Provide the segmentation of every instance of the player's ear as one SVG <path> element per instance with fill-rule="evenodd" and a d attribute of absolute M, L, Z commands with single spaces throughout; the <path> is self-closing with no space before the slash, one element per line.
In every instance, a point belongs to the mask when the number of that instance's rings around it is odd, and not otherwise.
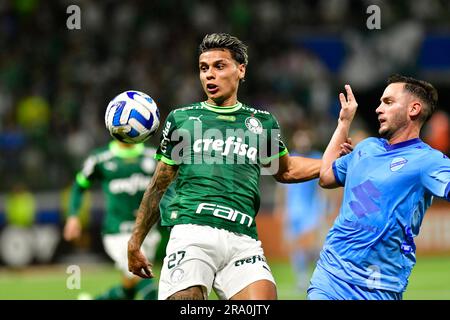
<path fill-rule="evenodd" d="M 245 77 L 246 70 L 246 66 L 245 64 L 241 64 L 238 66 L 239 74 L 239 80 L 241 80 L 242 81 Z"/>
<path fill-rule="evenodd" d="M 413 101 L 412 101 L 409 107 L 409 114 L 412 119 L 417 118 L 420 114 L 422 110 L 423 107 L 421 102 L 417 100 Z"/>

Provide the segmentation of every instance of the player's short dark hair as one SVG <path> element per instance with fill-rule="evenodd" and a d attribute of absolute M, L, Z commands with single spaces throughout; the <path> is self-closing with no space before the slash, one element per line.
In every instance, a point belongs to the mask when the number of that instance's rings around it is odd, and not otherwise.
<path fill-rule="evenodd" d="M 202 42 L 199 46 L 199 55 L 207 51 L 214 49 L 228 49 L 231 54 L 233 59 L 237 61 L 240 64 L 248 65 L 248 59 L 247 46 L 240 40 L 238 38 L 225 33 L 214 33 L 212 34 L 208 34 L 203 38 Z"/>
<path fill-rule="evenodd" d="M 424 124 L 430 118 L 434 111 L 437 105 L 438 101 L 438 92 L 431 83 L 421 80 L 416 79 L 411 77 L 403 76 L 398 74 L 394 74 L 388 78 L 387 85 L 394 83 L 404 83 L 404 89 L 406 90 L 418 98 L 423 102 L 425 107 L 422 111 L 420 118 Z"/>

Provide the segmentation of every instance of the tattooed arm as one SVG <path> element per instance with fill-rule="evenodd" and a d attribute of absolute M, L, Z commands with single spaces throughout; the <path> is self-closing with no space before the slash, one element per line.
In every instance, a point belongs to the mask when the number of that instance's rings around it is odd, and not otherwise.
<path fill-rule="evenodd" d="M 141 245 L 152 226 L 159 220 L 160 216 L 159 204 L 162 197 L 170 184 L 174 179 L 177 173 L 178 167 L 176 166 L 171 166 L 159 161 L 151 182 L 145 192 L 138 211 L 135 224 L 132 235 L 128 243 L 128 263 L 129 271 L 136 275 L 145 278 L 151 278 L 154 276 L 151 269 L 152 266 L 140 250 Z"/>

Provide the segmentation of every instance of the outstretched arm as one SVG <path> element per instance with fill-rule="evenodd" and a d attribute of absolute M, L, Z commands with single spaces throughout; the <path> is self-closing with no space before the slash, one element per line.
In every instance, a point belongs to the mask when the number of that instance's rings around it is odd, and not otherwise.
<path fill-rule="evenodd" d="M 287 154 L 273 161 L 278 161 L 278 169 L 277 173 L 273 175 L 276 180 L 281 183 L 297 183 L 311 180 L 319 177 L 322 161 L 321 159 L 309 158 L 298 156 L 291 156 Z M 339 146 L 338 157 L 346 155 L 353 151 L 353 146 L 349 137 L 346 141 Z"/>
<path fill-rule="evenodd" d="M 322 163 L 320 171 L 320 178 L 319 183 L 321 187 L 328 188 L 334 188 L 339 186 L 335 178 L 332 168 L 333 162 L 338 158 L 343 147 L 347 143 L 350 126 L 356 112 L 358 104 L 357 104 L 350 85 L 345 85 L 345 89 L 347 94 L 347 99 L 343 93 L 339 94 L 341 106 L 341 110 L 339 115 L 338 124 L 322 158 Z"/>
<path fill-rule="evenodd" d="M 177 166 L 172 166 L 159 161 L 151 182 L 145 192 L 138 211 L 135 224 L 132 235 L 128 243 L 128 261 L 129 271 L 136 275 L 145 278 L 152 278 L 153 274 L 151 268 L 152 266 L 140 250 L 141 245 L 152 226 L 159 220 L 160 216 L 159 204 L 162 197 L 170 184 L 176 176 L 178 168 Z"/>
<path fill-rule="evenodd" d="M 319 177 L 319 173 L 321 165 L 322 160 L 319 159 L 307 158 L 299 156 L 291 156 L 287 154 L 276 160 L 279 161 L 279 168 L 277 172 L 274 177 L 278 182 L 285 183 L 296 183 L 311 180 Z"/>

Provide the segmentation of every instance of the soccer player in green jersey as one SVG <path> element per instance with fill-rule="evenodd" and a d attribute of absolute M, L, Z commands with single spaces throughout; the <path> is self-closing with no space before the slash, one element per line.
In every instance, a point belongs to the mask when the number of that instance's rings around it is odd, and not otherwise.
<path fill-rule="evenodd" d="M 94 181 L 100 182 L 106 203 L 106 211 L 102 228 L 103 245 L 106 252 L 114 262 L 116 266 L 123 274 L 121 284 L 114 287 L 97 297 L 95 299 L 104 299 L 119 300 L 136 298 L 141 299 L 155 299 L 157 295 L 157 287 L 152 279 L 141 279 L 128 271 L 127 252 L 127 242 L 131 234 L 135 219 L 135 215 L 145 190 L 155 170 L 156 162 L 153 157 L 156 150 L 141 144 L 127 144 L 112 140 L 109 145 L 93 151 L 85 161 L 81 171 L 76 175 L 76 179 L 73 185 L 69 202 L 69 216 L 64 229 L 64 238 L 68 241 L 78 238 L 81 232 L 81 225 L 78 216 L 84 191 L 91 187 Z M 160 233 L 154 228 L 143 241 L 143 249 L 148 259 L 153 260 L 160 240 Z"/>
<path fill-rule="evenodd" d="M 305 181 L 318 177 L 321 160 L 290 156 L 280 137 L 278 124 L 273 115 L 266 111 L 256 109 L 239 101 L 237 95 L 239 84 L 244 78 L 248 62 L 247 47 L 238 38 L 225 34 L 210 34 L 205 37 L 199 48 L 199 69 L 200 81 L 208 99 L 172 111 L 168 116 L 162 130 L 161 142 L 156 154 L 159 161 L 153 178 L 145 193 L 138 211 L 135 228 L 128 244 L 129 271 L 144 278 L 153 278 L 152 266 L 141 252 L 140 247 L 147 233 L 159 220 L 161 211 L 161 224 L 172 228 L 160 277 L 158 299 L 206 299 L 213 288 L 220 299 L 277 299 L 275 282 L 258 239 L 255 218 L 260 204 L 259 179 L 262 165 L 278 182 L 289 183 Z M 171 182 L 174 189 L 169 198 L 165 192 Z M 160 210 L 159 205 L 164 195 L 164 208 Z"/>

